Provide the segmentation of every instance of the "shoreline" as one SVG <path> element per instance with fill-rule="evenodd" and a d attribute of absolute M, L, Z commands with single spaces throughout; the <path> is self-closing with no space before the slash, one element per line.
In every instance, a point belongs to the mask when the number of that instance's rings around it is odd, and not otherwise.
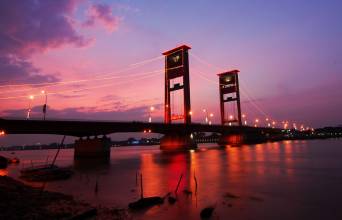
<path fill-rule="evenodd" d="M 25 184 L 8 176 L 0 176 L 0 211 L 0 219 L 117 219 L 119 220 L 130 219 L 127 209 L 108 208 L 101 206 L 95 207 L 85 202 L 79 201 L 72 196 L 56 192 L 44 191 L 40 188 L 35 188 Z"/>

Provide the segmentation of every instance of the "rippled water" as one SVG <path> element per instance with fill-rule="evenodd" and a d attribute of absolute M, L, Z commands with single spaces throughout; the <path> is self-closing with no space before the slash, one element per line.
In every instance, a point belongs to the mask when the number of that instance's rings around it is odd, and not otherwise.
<path fill-rule="evenodd" d="M 178 193 L 178 202 L 173 205 L 165 204 L 133 215 L 137 219 L 199 219 L 199 211 L 206 206 L 216 206 L 214 219 L 342 219 L 341 199 L 342 195 L 342 140 L 330 140 L 291 141 L 221 148 L 214 145 L 200 145 L 198 150 L 180 153 L 164 153 L 160 151 L 158 146 L 144 146 L 112 148 L 110 164 L 98 164 L 91 162 L 81 164 L 73 162 L 73 150 L 62 150 L 57 162 L 59 165 L 72 166 L 76 173 L 70 180 L 47 183 L 47 189 L 73 195 L 77 198 L 95 204 L 101 204 L 106 206 L 127 207 L 128 203 L 139 198 L 139 189 L 136 185 L 136 172 L 143 173 L 144 196 L 162 196 L 175 189 L 180 175 L 184 174 Z M 42 150 L 40 151 L 19 151 L 14 154 L 21 159 L 21 165 L 12 165 L 5 171 L 0 169 L 0 173 L 17 178 L 20 168 L 34 163 L 46 161 L 47 157 L 51 160 L 57 150 Z M 186 196 L 183 192 L 184 188 L 193 191 L 193 196 Z M 195 175 L 198 181 L 198 190 L 195 196 Z M 98 194 L 94 191 L 96 179 L 98 183 Z"/>

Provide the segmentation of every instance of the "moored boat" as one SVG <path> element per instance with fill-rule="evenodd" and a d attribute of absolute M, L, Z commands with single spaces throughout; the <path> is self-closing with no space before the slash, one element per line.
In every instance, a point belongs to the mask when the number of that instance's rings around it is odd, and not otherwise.
<path fill-rule="evenodd" d="M 20 177 L 26 180 L 31 181 L 49 181 L 66 179 L 70 177 L 73 173 L 73 172 L 70 168 L 64 167 L 59 167 L 55 165 L 49 164 L 45 165 L 42 165 L 23 169 L 20 171 L 21 175 Z"/>

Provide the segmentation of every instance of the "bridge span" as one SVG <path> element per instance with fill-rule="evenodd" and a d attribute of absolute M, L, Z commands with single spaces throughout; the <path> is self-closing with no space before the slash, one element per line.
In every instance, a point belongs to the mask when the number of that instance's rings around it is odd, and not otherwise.
<path fill-rule="evenodd" d="M 198 147 L 193 139 L 192 141 L 191 134 L 197 132 L 213 132 L 221 134 L 219 145 L 251 143 L 265 141 L 281 135 L 281 130 L 279 129 L 260 127 L 238 126 L 213 125 L 193 123 L 189 124 L 172 124 L 158 123 L 136 122 L 95 121 L 59 120 L 34 120 L 12 119 L 0 119 L 0 130 L 2 130 L 7 134 L 48 134 L 72 136 L 80 138 L 75 143 L 75 157 L 108 157 L 110 154 L 110 139 L 105 136 L 114 133 L 141 132 L 149 132 L 163 134 L 160 145 L 162 150 L 181 150 Z"/>
<path fill-rule="evenodd" d="M 213 132 L 225 135 L 232 134 L 254 134 L 258 133 L 267 134 L 276 134 L 282 131 L 280 129 L 259 127 L 241 126 L 234 126 L 212 125 L 195 123 L 187 124 L 167 124 L 163 123 L 131 122 L 103 121 L 92 121 L 70 120 L 39 120 L 7 119 L 0 119 L 0 130 L 4 130 L 8 134 L 47 134 L 64 135 L 78 137 L 86 137 L 104 135 L 108 135 L 114 133 L 140 132 L 149 131 L 153 133 L 165 134 L 174 133 L 182 133 L 190 134 L 196 132 Z"/>

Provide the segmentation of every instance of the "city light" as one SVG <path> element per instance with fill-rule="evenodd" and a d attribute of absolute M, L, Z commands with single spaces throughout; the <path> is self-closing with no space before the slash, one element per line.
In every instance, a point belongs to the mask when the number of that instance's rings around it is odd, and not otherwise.
<path fill-rule="evenodd" d="M 31 113 L 31 103 L 34 98 L 34 96 L 33 95 L 29 95 L 28 99 L 29 97 L 29 104 L 26 117 L 27 120 L 30 119 Z"/>
<path fill-rule="evenodd" d="M 191 111 L 189 111 L 189 115 L 193 115 L 193 112 Z"/>
<path fill-rule="evenodd" d="M 0 136 L 5 136 L 5 131 L 3 130 L 0 131 Z"/>
<path fill-rule="evenodd" d="M 154 110 L 155 109 L 154 106 L 151 106 L 149 109 L 149 115 L 148 122 L 151 123 L 152 121 L 152 113 Z"/>
<path fill-rule="evenodd" d="M 229 118 L 231 121 L 233 119 L 233 115 L 230 115 Z"/>
<path fill-rule="evenodd" d="M 43 115 L 43 120 L 47 119 L 46 118 L 47 104 L 47 94 L 45 90 L 43 90 L 42 89 L 41 94 L 45 95 L 45 101 L 42 109 Z"/>
<path fill-rule="evenodd" d="M 259 119 L 257 118 L 256 117 L 254 127 L 258 127 Z"/>
<path fill-rule="evenodd" d="M 205 112 L 205 122 L 207 125 L 209 120 L 208 117 L 208 113 L 206 109 L 201 110 L 203 111 L 204 114 Z"/>

